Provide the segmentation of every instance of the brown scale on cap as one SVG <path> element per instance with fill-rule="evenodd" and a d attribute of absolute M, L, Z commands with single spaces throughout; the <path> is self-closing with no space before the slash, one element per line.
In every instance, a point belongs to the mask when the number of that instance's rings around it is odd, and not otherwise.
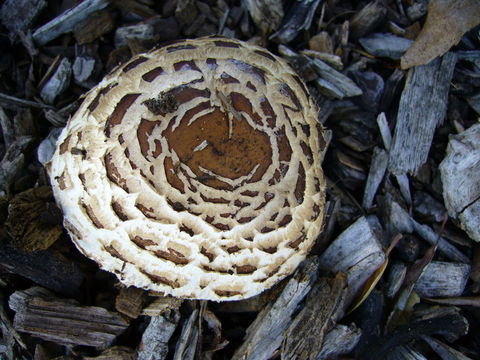
<path fill-rule="evenodd" d="M 182 297 L 221 301 L 247 298 L 268 289 L 292 271 L 304 259 L 322 229 L 325 182 L 321 168 L 326 146 L 323 127 L 317 123 L 317 109 L 304 84 L 286 62 L 264 49 L 232 39 L 213 37 L 181 41 L 136 57 L 110 74 L 86 95 L 84 103 L 68 123 L 59 140 L 57 150 L 49 166 L 55 196 L 64 213 L 66 227 L 81 252 L 98 262 L 101 267 L 114 273 L 126 284 Z"/>

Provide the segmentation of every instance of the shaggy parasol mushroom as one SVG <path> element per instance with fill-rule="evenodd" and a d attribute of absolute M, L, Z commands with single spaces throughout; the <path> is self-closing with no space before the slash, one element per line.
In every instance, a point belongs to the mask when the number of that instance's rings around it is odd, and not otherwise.
<path fill-rule="evenodd" d="M 321 167 L 326 145 L 322 126 L 317 122 L 317 109 L 302 81 L 284 61 L 264 49 L 233 39 L 213 37 L 178 42 L 136 57 L 110 74 L 87 94 L 81 107 L 68 123 L 58 141 L 58 146 L 49 166 L 55 196 L 64 213 L 64 224 L 76 246 L 104 269 L 116 274 L 123 283 L 180 297 L 221 301 L 242 299 L 258 294 L 291 273 L 304 258 L 322 229 L 325 183 Z"/>

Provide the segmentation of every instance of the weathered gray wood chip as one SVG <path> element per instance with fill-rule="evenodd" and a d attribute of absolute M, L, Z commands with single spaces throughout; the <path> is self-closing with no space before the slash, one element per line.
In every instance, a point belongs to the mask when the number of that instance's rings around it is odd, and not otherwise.
<path fill-rule="evenodd" d="M 41 90 L 40 95 L 45 102 L 51 104 L 55 101 L 56 97 L 66 90 L 70 84 L 72 69 L 70 61 L 65 57 L 59 64 L 57 68 L 53 74 L 45 84 Z"/>
<path fill-rule="evenodd" d="M 37 149 L 37 158 L 39 162 L 43 165 L 50 161 L 56 149 L 56 142 L 61 133 L 62 129 L 60 128 L 53 128 L 50 132 L 48 136 L 41 142 Z"/>
<path fill-rule="evenodd" d="M 108 0 L 85 0 L 52 20 L 39 28 L 33 33 L 33 39 L 39 46 L 43 45 L 61 35 L 73 30 L 77 24 L 84 20 L 91 14 L 108 6 L 109 2 Z"/>
<path fill-rule="evenodd" d="M 377 122 L 385 149 L 390 150 L 392 142 L 392 137 L 391 133 L 386 117 L 385 113 L 380 113 L 377 117 Z M 408 177 L 406 174 L 396 174 L 395 176 L 401 192 L 405 200 L 409 204 L 411 204 L 411 196 Z"/>
<path fill-rule="evenodd" d="M 446 214 L 446 210 L 444 206 L 438 201 L 429 194 L 425 192 L 421 191 L 415 191 L 413 199 L 413 203 L 414 211 L 417 217 L 423 221 L 428 222 L 442 222 Z"/>
<path fill-rule="evenodd" d="M 18 174 L 22 168 L 24 164 L 24 155 L 23 153 L 29 144 L 33 141 L 33 137 L 29 136 L 22 136 L 13 142 L 7 150 L 3 158 L 0 162 L 0 196 L 4 190 L 5 191 Z"/>
<path fill-rule="evenodd" d="M 480 124 L 476 124 L 471 127 L 460 134 L 451 137 L 447 149 L 446 155 L 439 167 L 443 186 L 443 195 L 448 214 L 455 219 L 459 219 L 461 226 L 473 240 L 480 241 L 480 134 Z"/>
<path fill-rule="evenodd" d="M 179 339 L 176 344 L 175 353 L 172 360 L 194 360 L 197 349 L 200 334 L 199 323 L 199 310 L 195 309 L 191 314 L 187 321 L 184 323 Z"/>
<path fill-rule="evenodd" d="M 450 259 L 457 262 L 470 263 L 469 258 L 443 237 L 438 238 L 438 234 L 429 226 L 418 222 L 411 217 L 391 196 L 388 195 L 383 198 L 382 205 L 383 209 L 382 212 L 387 228 L 386 229 L 390 236 L 393 236 L 399 233 L 410 233 L 415 232 L 432 245 L 439 241 L 438 249 Z"/>
<path fill-rule="evenodd" d="M 383 22 L 387 13 L 387 10 L 385 6 L 382 2 L 375 1 L 371 1 L 360 9 L 360 11 L 356 12 L 350 21 L 350 30 L 352 38 L 358 38 L 367 34 L 374 30 L 377 26 Z"/>
<path fill-rule="evenodd" d="M 324 90 L 325 95 L 341 99 L 345 97 L 349 97 L 358 96 L 363 94 L 362 90 L 349 78 L 331 67 L 319 59 L 312 59 L 312 64 L 319 77 L 316 81 L 317 85 L 320 87 L 320 91 Z"/>
<path fill-rule="evenodd" d="M 143 41 L 154 40 L 158 36 L 155 32 L 153 25 L 147 23 L 143 24 L 137 24 L 128 26 L 120 27 L 116 29 L 114 39 L 115 47 L 120 48 L 118 47 L 127 46 L 129 41 L 135 40 L 138 41 Z"/>
<path fill-rule="evenodd" d="M 459 296 L 463 294 L 468 278 L 469 278 L 471 266 L 463 263 L 457 263 L 434 261 L 427 266 L 415 285 L 415 290 L 421 297 L 448 297 Z"/>
<path fill-rule="evenodd" d="M 109 345 L 127 328 L 128 324 L 119 314 L 110 312 L 103 308 L 99 307 L 79 305 L 76 301 L 58 298 L 47 290 L 39 287 L 34 287 L 23 291 L 17 291 L 10 296 L 9 303 L 10 308 L 15 311 L 14 324 L 15 329 L 21 332 L 25 332 L 45 340 L 67 345 L 84 345 L 96 347 L 105 347 Z"/>
<path fill-rule="evenodd" d="M 168 314 L 151 317 L 150 322 L 143 334 L 141 342 L 137 350 L 137 360 L 161 360 L 165 359 L 168 353 L 168 343 L 177 326 L 178 322 L 180 318 L 180 314 L 178 310 L 171 310 Z"/>
<path fill-rule="evenodd" d="M 345 308 L 349 306 L 351 302 L 366 281 L 385 261 L 385 254 L 383 250 L 381 242 L 382 236 L 382 230 L 378 219 L 374 216 L 360 218 L 338 236 L 320 257 L 320 269 L 325 271 L 334 272 L 346 272 L 348 280 L 348 293 L 345 303 Z"/>
<path fill-rule="evenodd" d="M 471 358 L 466 356 L 461 352 L 432 337 L 428 336 L 423 336 L 422 339 L 439 355 L 442 359 L 463 360 L 472 360 Z"/>
<path fill-rule="evenodd" d="M 411 45 L 413 41 L 408 39 L 403 38 L 389 33 L 374 33 L 366 37 L 359 39 L 360 44 L 363 46 L 366 51 L 375 56 L 380 57 L 384 57 L 396 60 L 400 59 L 401 57 Z"/>
<path fill-rule="evenodd" d="M 373 152 L 372 159 L 367 180 L 365 187 L 362 205 L 366 210 L 372 207 L 374 198 L 377 190 L 385 174 L 387 168 L 388 160 L 388 153 L 384 150 L 376 147 Z"/>
<path fill-rule="evenodd" d="M 347 291 L 346 277 L 344 273 L 339 273 L 333 278 L 329 278 L 323 277 L 318 280 L 307 297 L 304 307 L 295 318 L 287 330 L 282 348 L 282 359 L 287 360 L 305 360 L 317 358 L 321 350 L 325 332 L 329 330 L 342 314 Z"/>
<path fill-rule="evenodd" d="M 0 128 L 3 135 L 4 144 L 5 148 L 9 148 L 9 147 L 13 142 L 15 139 L 14 126 L 13 122 L 7 115 L 1 106 L 0 107 Z"/>
<path fill-rule="evenodd" d="M 390 150 L 389 171 L 395 174 L 416 173 L 420 166 L 426 162 L 435 130 L 443 121 L 446 114 L 449 89 L 456 61 L 456 54 L 448 53 L 443 56 L 425 65 L 419 66 L 409 70 L 404 89 L 401 96 L 395 131 L 392 146 Z"/>
<path fill-rule="evenodd" d="M 390 270 L 387 282 L 386 293 L 386 297 L 393 298 L 397 294 L 401 287 L 404 281 L 407 271 L 406 265 L 402 262 L 395 262 L 390 266 Z"/>
<path fill-rule="evenodd" d="M 316 360 L 331 359 L 343 354 L 350 353 L 354 348 L 360 339 L 362 331 L 353 323 L 349 326 L 338 324 L 330 331 L 325 336 L 321 349 L 316 358 Z"/>
<path fill-rule="evenodd" d="M 42 11 L 47 5 L 46 0 L 6 0 L 0 10 L 0 19 L 4 26 L 14 34 L 18 32 L 25 32 Z"/>
<path fill-rule="evenodd" d="M 293 277 L 288 281 L 283 290 L 276 300 L 268 305 L 259 313 L 254 321 L 249 327 L 244 341 L 234 354 L 231 360 L 263 359 L 268 360 L 276 349 L 280 348 L 283 338 L 283 334 L 290 324 L 293 315 L 299 304 L 305 297 L 312 287 L 317 277 L 318 263 L 318 258 L 312 257 L 304 261 Z"/>
<path fill-rule="evenodd" d="M 438 249 L 442 252 L 450 259 L 454 261 L 465 263 L 469 263 L 470 262 L 469 258 L 465 255 L 453 245 L 444 238 L 440 236 Z M 420 235 L 421 237 L 432 245 L 437 241 L 438 235 L 432 228 L 427 225 L 419 223 L 413 220 L 414 231 Z"/>

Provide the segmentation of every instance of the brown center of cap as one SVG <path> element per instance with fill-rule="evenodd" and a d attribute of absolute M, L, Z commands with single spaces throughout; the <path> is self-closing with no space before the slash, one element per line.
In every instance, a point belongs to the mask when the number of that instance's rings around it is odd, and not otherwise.
<path fill-rule="evenodd" d="M 163 133 L 168 142 L 170 150 L 175 152 L 182 163 L 187 165 L 203 183 L 213 186 L 211 179 L 204 170 L 225 178 L 234 179 L 244 176 L 248 176 L 248 182 L 258 181 L 271 163 L 272 152 L 268 135 L 251 127 L 245 119 L 239 119 L 215 107 L 213 111 L 198 118 L 189 124 L 192 114 L 185 116 L 174 130 L 170 127 Z"/>

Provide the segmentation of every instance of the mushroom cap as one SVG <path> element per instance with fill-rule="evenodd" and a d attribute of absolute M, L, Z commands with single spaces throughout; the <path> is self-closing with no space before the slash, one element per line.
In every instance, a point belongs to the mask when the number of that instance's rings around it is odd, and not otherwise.
<path fill-rule="evenodd" d="M 48 167 L 55 197 L 64 214 L 64 225 L 79 250 L 106 270 L 115 273 L 122 283 L 179 297 L 220 301 L 244 299 L 258 294 L 293 272 L 309 251 L 322 228 L 325 184 L 321 164 L 326 146 L 323 127 L 317 121 L 318 110 L 302 81 L 285 61 L 262 48 L 232 39 L 211 37 L 181 41 L 137 56 L 108 75 L 86 95 L 82 105 L 68 123 L 58 140 L 56 151 Z"/>

